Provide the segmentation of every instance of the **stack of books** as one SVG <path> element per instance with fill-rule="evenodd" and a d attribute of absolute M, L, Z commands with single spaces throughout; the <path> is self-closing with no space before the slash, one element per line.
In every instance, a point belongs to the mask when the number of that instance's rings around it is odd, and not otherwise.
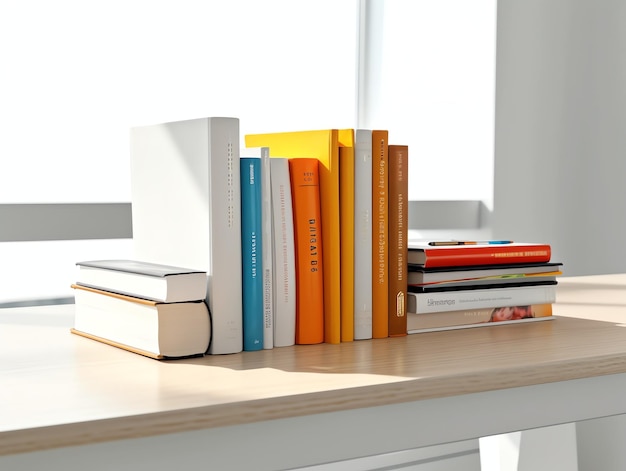
<path fill-rule="evenodd" d="M 407 330 L 409 334 L 422 332 L 544 320 L 552 320 L 552 305 L 556 299 L 557 276 L 561 275 L 562 263 L 551 261 L 551 245 L 543 243 L 515 243 L 511 241 L 496 240 L 488 241 L 421 240 L 408 242 L 408 281 Z"/>
<path fill-rule="evenodd" d="M 205 299 L 207 287 L 207 273 L 201 271 L 130 260 L 95 260 L 76 263 L 78 267 L 77 282 L 71 286 L 75 289 L 75 321 L 72 333 L 153 358 L 162 359 L 201 356 L 208 350 L 211 338 L 211 322 Z"/>

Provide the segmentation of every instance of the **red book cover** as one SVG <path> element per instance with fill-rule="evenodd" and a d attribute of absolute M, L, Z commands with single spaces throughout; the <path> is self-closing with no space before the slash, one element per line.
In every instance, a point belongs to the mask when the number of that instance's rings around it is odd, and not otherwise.
<path fill-rule="evenodd" d="M 318 160 L 314 158 L 298 158 L 289 160 L 292 198 L 295 246 L 296 280 L 296 344 L 315 344 L 324 342 L 324 304 L 321 227 L 321 214 Z"/>
<path fill-rule="evenodd" d="M 521 243 L 494 241 L 473 242 L 469 241 L 409 241 L 408 250 L 408 263 L 425 267 L 445 267 L 526 263 L 542 263 L 550 261 L 551 253 L 551 245 L 544 243 Z"/>

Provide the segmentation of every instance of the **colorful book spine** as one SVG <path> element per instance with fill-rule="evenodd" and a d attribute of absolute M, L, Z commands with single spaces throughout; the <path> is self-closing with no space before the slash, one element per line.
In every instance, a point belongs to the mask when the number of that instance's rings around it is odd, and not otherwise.
<path fill-rule="evenodd" d="M 373 228 L 372 261 L 373 265 L 372 274 L 372 338 L 383 338 L 388 337 L 388 279 L 389 274 L 388 257 L 388 130 L 372 130 L 372 137 L 373 141 L 372 148 L 372 194 Z"/>
<path fill-rule="evenodd" d="M 324 342 L 324 307 L 323 244 L 321 236 L 321 216 L 318 159 L 309 158 L 299 158 L 289 160 L 290 169 L 294 226 L 296 273 L 296 344 L 315 344 Z"/>
<path fill-rule="evenodd" d="M 368 339 L 372 337 L 372 191 L 372 130 L 358 129 L 355 132 L 354 194 L 354 253 L 354 339 Z"/>
<path fill-rule="evenodd" d="M 538 320 L 547 320 L 552 318 L 552 303 L 538 304 L 457 310 L 425 314 L 408 313 L 407 334 L 444 330 L 495 325 Z"/>
<path fill-rule="evenodd" d="M 407 326 L 406 305 L 408 270 L 407 254 L 408 224 L 408 145 L 388 145 L 389 173 L 388 188 L 389 200 L 389 227 L 388 242 L 389 257 L 388 330 L 389 336 L 402 336 L 407 335 Z"/>
<path fill-rule="evenodd" d="M 279 347 L 295 345 L 296 307 L 296 275 L 292 197 L 288 159 L 276 157 L 270 159 L 271 173 L 271 189 L 273 232 L 273 280 L 274 338 L 274 346 Z"/>
<path fill-rule="evenodd" d="M 198 269 L 208 272 L 207 300 L 210 312 L 213 334 L 209 350 L 210 354 L 228 354 L 242 351 L 242 287 L 240 197 L 240 173 L 239 169 L 240 147 L 239 122 L 237 118 L 212 117 L 131 128 L 131 188 L 134 258 L 150 262 Z"/>
<path fill-rule="evenodd" d="M 340 147 L 339 151 L 340 161 L 340 223 L 341 245 L 341 342 L 354 341 L 354 287 L 355 273 L 354 268 L 355 254 L 354 249 L 355 227 L 354 209 L 355 205 L 354 178 L 354 147 Z"/>
<path fill-rule="evenodd" d="M 243 350 L 248 351 L 260 350 L 264 348 L 264 308 L 263 257 L 262 192 L 261 159 L 242 157 L 240 161 L 241 201 L 242 284 L 243 314 Z"/>

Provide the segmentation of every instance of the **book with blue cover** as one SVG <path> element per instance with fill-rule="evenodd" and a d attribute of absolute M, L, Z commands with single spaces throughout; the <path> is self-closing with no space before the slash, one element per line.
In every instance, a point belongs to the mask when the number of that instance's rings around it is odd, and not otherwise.
<path fill-rule="evenodd" d="M 264 327 L 264 303 L 263 294 L 264 290 L 263 275 L 263 244 L 261 159 L 254 157 L 240 157 L 241 205 L 242 274 L 243 326 L 243 351 L 254 351 L 263 349 Z"/>

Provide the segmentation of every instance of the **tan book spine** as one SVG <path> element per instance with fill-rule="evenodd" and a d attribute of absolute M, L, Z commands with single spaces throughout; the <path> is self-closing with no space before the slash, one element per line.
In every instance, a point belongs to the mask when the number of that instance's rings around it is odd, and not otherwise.
<path fill-rule="evenodd" d="M 389 263 L 388 304 L 388 328 L 390 337 L 407 335 L 407 311 L 406 307 L 408 268 L 407 259 L 408 251 L 407 247 L 408 229 L 408 145 L 388 145 L 389 172 L 388 189 L 389 202 L 388 209 L 389 232 L 388 237 Z"/>
<path fill-rule="evenodd" d="M 372 255 L 372 338 L 383 338 L 388 337 L 388 130 L 372 130 L 372 163 L 373 167 L 372 184 L 372 218 L 373 224 Z"/>

